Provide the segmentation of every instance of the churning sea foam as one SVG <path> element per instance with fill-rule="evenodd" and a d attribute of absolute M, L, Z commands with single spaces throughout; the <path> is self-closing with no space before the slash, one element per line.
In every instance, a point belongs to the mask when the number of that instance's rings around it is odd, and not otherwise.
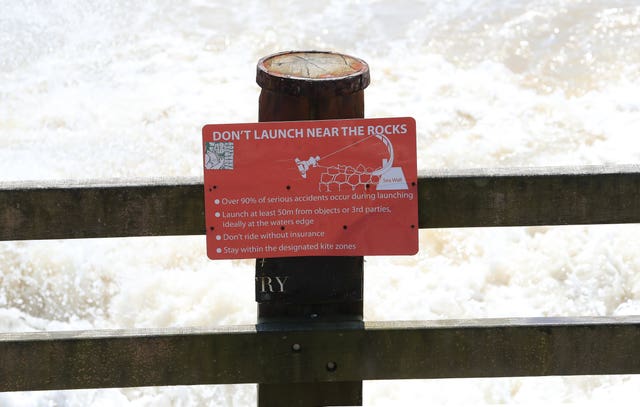
<path fill-rule="evenodd" d="M 0 1 L 0 181 L 201 176 L 200 128 L 206 123 L 256 122 L 258 89 L 255 83 L 255 64 L 261 56 L 288 49 L 327 49 L 355 55 L 370 63 L 372 82 L 366 93 L 366 117 L 413 116 L 418 124 L 419 169 L 636 164 L 640 158 L 640 5 L 631 0 L 387 1 L 138 1 Z M 367 257 L 365 276 L 365 319 L 370 320 L 426 320 L 430 319 L 640 314 L 640 231 L 636 225 L 589 226 L 421 230 L 418 256 Z M 207 261 L 203 236 L 0 243 L 0 328 L 3 332 L 254 324 L 253 261 Z M 529 404 L 634 404 L 640 395 L 640 381 L 634 376 L 566 377 L 364 382 L 366 406 Z M 0 393 L 1 406 L 118 406 L 255 405 L 255 385 L 238 385 Z"/>

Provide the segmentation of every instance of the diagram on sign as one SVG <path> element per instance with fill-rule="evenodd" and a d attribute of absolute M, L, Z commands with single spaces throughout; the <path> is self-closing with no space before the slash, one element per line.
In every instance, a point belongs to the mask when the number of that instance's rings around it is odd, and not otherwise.
<path fill-rule="evenodd" d="M 224 259 L 305 256 L 350 256 L 415 254 L 418 248 L 418 200 L 415 123 L 412 118 L 385 118 L 208 125 L 203 127 L 202 138 L 205 197 L 205 222 L 207 230 L 207 255 L 212 259 Z"/>
<path fill-rule="evenodd" d="M 394 149 L 391 141 L 383 133 L 376 133 L 330 153 L 322 157 L 318 156 L 312 156 L 303 161 L 296 157 L 294 161 L 302 177 L 306 179 L 308 171 L 312 168 L 318 168 L 322 169 L 318 186 L 319 191 L 324 192 L 341 191 L 349 186 L 353 192 L 358 188 L 368 189 L 373 186 L 378 190 L 408 190 L 407 182 L 401 167 L 394 167 Z M 372 138 L 379 140 L 387 147 L 388 157 L 382 160 L 380 167 L 374 169 L 361 163 L 354 165 L 346 164 L 322 165 L 319 161 L 325 162 L 329 157 L 345 152 Z"/>

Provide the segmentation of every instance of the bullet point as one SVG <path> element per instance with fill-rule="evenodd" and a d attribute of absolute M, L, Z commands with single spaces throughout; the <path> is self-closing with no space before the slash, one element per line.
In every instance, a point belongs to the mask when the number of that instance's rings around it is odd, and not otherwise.
<path fill-rule="evenodd" d="M 214 202 L 215 204 L 219 204 L 220 202 L 219 198 L 218 200 L 217 198 Z"/>
<path fill-rule="evenodd" d="M 217 253 L 221 253 L 222 251 L 222 249 L 221 248 L 217 248 L 216 251 Z"/>
<path fill-rule="evenodd" d="M 216 235 L 216 240 L 221 240 L 221 235 Z"/>
<path fill-rule="evenodd" d="M 220 217 L 220 215 L 221 217 L 220 212 L 216 212 L 215 215 L 215 217 Z"/>

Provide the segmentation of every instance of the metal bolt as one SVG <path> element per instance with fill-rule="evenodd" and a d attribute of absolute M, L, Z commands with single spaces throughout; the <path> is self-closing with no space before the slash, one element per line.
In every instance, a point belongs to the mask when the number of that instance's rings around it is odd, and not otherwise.
<path fill-rule="evenodd" d="M 336 362 L 331 362 L 331 361 L 327 363 L 326 366 L 327 371 L 332 372 L 336 371 L 337 367 L 337 366 Z"/>
<path fill-rule="evenodd" d="M 294 343 L 292 346 L 292 351 L 297 352 L 299 352 L 301 349 L 301 345 L 297 343 Z"/>

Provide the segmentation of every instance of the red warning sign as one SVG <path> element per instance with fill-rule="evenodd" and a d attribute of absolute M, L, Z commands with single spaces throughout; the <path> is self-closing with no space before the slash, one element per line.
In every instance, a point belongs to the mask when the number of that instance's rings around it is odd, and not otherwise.
<path fill-rule="evenodd" d="M 382 119 L 361 119 L 209 125 L 203 126 L 203 152 L 207 246 L 208 258 L 224 259 L 305 256 L 409 255 L 418 252 L 418 229 L 416 139 L 414 118 L 386 118 Z"/>

